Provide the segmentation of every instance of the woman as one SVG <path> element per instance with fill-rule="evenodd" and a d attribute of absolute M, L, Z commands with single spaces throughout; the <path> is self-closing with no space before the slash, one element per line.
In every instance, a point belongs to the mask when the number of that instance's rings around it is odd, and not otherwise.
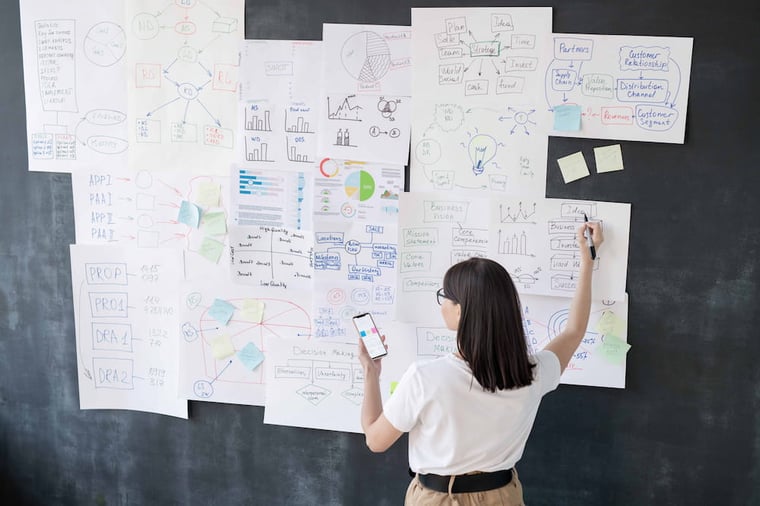
<path fill-rule="evenodd" d="M 414 363 L 404 374 L 393 394 L 383 407 L 379 388 L 380 360 L 372 361 L 360 340 L 360 358 L 365 374 L 365 394 L 362 407 L 362 425 L 369 448 L 375 452 L 385 451 L 405 432 L 409 432 L 409 467 L 416 474 L 406 493 L 405 505 L 487 505 L 491 504 L 522 505 L 522 489 L 514 466 L 521 457 L 542 396 L 557 387 L 561 375 L 585 334 L 590 310 L 593 261 L 583 233 L 590 234 L 597 251 L 604 240 L 599 223 L 588 222 L 577 229 L 576 239 L 579 246 L 580 270 L 566 328 L 539 353 L 529 357 L 523 327 L 519 298 L 509 274 L 497 263 L 489 259 L 472 258 L 449 267 L 437 295 L 446 327 L 457 332 L 457 352 L 425 363 Z"/>

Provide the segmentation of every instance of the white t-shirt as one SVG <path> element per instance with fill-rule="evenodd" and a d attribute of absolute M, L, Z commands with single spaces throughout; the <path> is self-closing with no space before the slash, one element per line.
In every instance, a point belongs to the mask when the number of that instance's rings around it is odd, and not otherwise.
<path fill-rule="evenodd" d="M 384 406 L 384 414 L 391 424 L 400 431 L 409 432 L 409 465 L 413 471 L 423 474 L 453 475 L 476 471 L 487 472 L 512 468 L 521 457 L 542 397 L 557 387 L 561 374 L 559 360 L 551 351 L 543 350 L 531 358 L 536 364 L 533 383 L 529 386 L 511 390 L 486 391 L 475 380 L 466 362 L 452 354 L 424 363 L 415 363 L 411 365 Z"/>

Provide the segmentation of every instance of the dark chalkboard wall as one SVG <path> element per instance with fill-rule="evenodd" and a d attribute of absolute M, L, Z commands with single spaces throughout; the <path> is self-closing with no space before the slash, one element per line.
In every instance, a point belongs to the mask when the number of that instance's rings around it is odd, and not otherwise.
<path fill-rule="evenodd" d="M 592 0 L 537 2 L 354 0 L 247 0 L 246 38 L 320 39 L 322 22 L 409 25 L 411 6 L 554 6 L 554 31 L 695 37 L 685 145 L 622 142 L 625 172 L 595 175 L 565 186 L 554 159 L 579 150 L 593 161 L 592 148 L 609 142 L 552 137 L 546 196 L 632 202 L 628 290 L 630 297 L 628 384 L 626 391 L 563 386 L 545 399 L 519 470 L 529 505 L 760 505 L 760 320 L 758 244 L 760 240 L 760 159 L 756 131 L 760 110 L 760 49 L 756 1 L 646 0 L 635 2 Z M 263 408 L 192 402 L 188 421 L 152 414 L 123 411 L 79 411 L 68 245 L 75 240 L 70 176 L 27 172 L 21 47 L 17 3 L 7 0 L 0 7 L 0 218 L 4 226 L 0 239 L 0 497 L 4 504 L 213 505 L 401 505 L 407 483 L 405 438 L 384 455 L 369 454 L 360 435 L 263 425 Z"/>

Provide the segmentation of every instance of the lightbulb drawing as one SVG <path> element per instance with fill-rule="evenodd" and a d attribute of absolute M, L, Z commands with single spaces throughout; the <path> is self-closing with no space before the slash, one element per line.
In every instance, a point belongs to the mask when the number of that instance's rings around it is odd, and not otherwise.
<path fill-rule="evenodd" d="M 481 175 L 485 169 L 485 165 L 494 158 L 497 148 L 497 143 L 493 136 L 483 134 L 478 134 L 471 139 L 468 148 L 468 152 L 474 175 Z"/>

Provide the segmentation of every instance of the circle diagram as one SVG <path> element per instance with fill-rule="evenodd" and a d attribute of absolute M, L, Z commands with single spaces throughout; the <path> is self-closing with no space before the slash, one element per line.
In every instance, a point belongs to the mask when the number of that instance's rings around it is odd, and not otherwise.
<path fill-rule="evenodd" d="M 355 172 L 346 177 L 344 185 L 344 189 L 347 196 L 352 199 L 357 199 L 362 202 L 368 200 L 374 195 L 375 189 L 375 181 L 371 174 L 365 171 L 361 170 L 356 172 Z"/>
<path fill-rule="evenodd" d="M 370 31 L 363 31 L 353 35 L 346 40 L 342 48 L 341 57 L 344 68 L 354 78 L 363 82 L 375 82 L 381 79 L 387 73 L 390 68 L 391 59 L 390 50 L 385 40 L 378 33 Z"/>
<path fill-rule="evenodd" d="M 90 61 L 96 65 L 103 67 L 108 67 L 118 62 L 124 56 L 126 49 L 126 35 L 123 29 L 119 25 L 109 22 L 102 22 L 93 26 L 86 35 L 83 44 L 84 53 Z"/>

